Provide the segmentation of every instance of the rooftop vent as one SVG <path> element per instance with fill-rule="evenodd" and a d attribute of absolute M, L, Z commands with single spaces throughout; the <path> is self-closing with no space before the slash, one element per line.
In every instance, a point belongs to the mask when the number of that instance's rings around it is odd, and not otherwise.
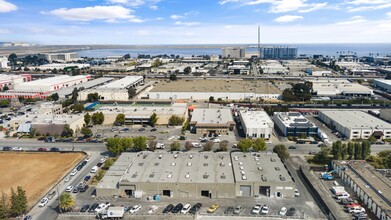
<path fill-rule="evenodd" d="M 285 181 L 285 177 L 284 177 L 281 175 L 279 175 L 279 177 L 281 181 Z"/>
<path fill-rule="evenodd" d="M 207 179 L 209 176 L 206 172 L 203 176 L 204 179 Z"/>
<path fill-rule="evenodd" d="M 244 175 L 242 175 L 242 180 L 247 180 L 247 177 Z"/>
<path fill-rule="evenodd" d="M 185 176 L 186 179 L 189 179 L 190 178 L 190 174 L 188 172 Z"/>
<path fill-rule="evenodd" d="M 221 175 L 221 179 L 226 179 L 226 177 L 224 173 Z"/>
<path fill-rule="evenodd" d="M 160 154 L 159 157 L 159 159 L 162 159 L 162 154 Z"/>
<path fill-rule="evenodd" d="M 271 162 L 276 162 L 276 159 L 272 157 L 271 158 Z"/>
<path fill-rule="evenodd" d="M 178 154 L 175 154 L 174 156 L 175 160 L 178 156 Z"/>
<path fill-rule="evenodd" d="M 144 163 L 140 163 L 137 165 L 142 166 L 144 165 Z"/>
<path fill-rule="evenodd" d="M 172 178 L 172 174 L 168 174 L 167 177 L 168 178 Z"/>
<path fill-rule="evenodd" d="M 171 166 L 175 166 L 177 164 L 175 163 L 171 163 Z"/>
<path fill-rule="evenodd" d="M 208 163 L 204 163 L 203 166 L 206 167 L 208 166 Z"/>
<path fill-rule="evenodd" d="M 146 159 L 148 155 L 146 154 L 144 154 L 143 157 L 143 159 Z"/>
<path fill-rule="evenodd" d="M 245 175 L 245 171 L 240 171 L 241 175 Z"/>
<path fill-rule="evenodd" d="M 155 163 L 154 166 L 159 166 L 159 163 Z"/>
<path fill-rule="evenodd" d="M 240 170 L 244 170 L 244 167 L 242 166 L 239 167 Z"/>
<path fill-rule="evenodd" d="M 189 158 L 192 159 L 193 157 L 193 155 L 189 155 Z"/>
<path fill-rule="evenodd" d="M 280 171 L 280 168 L 279 167 L 275 167 L 276 172 L 277 171 Z"/>
<path fill-rule="evenodd" d="M 261 175 L 261 178 L 264 183 L 265 181 L 266 183 L 267 179 L 265 176 Z"/>
<path fill-rule="evenodd" d="M 132 178 L 136 178 L 138 175 L 139 174 L 135 173 L 132 175 Z"/>
<path fill-rule="evenodd" d="M 207 159 L 208 159 L 208 155 L 204 155 L 204 158 Z"/>
<path fill-rule="evenodd" d="M 221 167 L 225 167 L 225 166 L 224 162 L 221 162 L 220 165 Z"/>
<path fill-rule="evenodd" d="M 149 176 L 149 178 L 153 178 L 154 177 L 154 173 L 151 173 Z"/>
<path fill-rule="evenodd" d="M 187 166 L 191 166 L 192 165 L 189 161 L 189 163 L 187 163 Z"/>
<path fill-rule="evenodd" d="M 241 166 L 244 164 L 241 162 L 237 163 Z"/>
<path fill-rule="evenodd" d="M 259 172 L 260 171 L 263 171 L 263 167 L 258 167 Z"/>

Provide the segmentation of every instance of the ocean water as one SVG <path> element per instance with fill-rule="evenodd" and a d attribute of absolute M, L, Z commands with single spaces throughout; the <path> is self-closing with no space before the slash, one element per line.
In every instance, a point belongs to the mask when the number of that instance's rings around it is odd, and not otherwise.
<path fill-rule="evenodd" d="M 129 47 L 128 49 L 107 49 L 87 50 L 75 51 L 82 57 L 88 57 L 103 58 L 109 56 L 121 56 L 129 53 L 133 58 L 140 54 L 144 54 L 153 56 L 166 54 L 171 55 L 172 54 L 187 57 L 194 55 L 221 55 L 223 46 L 224 47 L 228 45 L 215 46 L 201 45 L 171 45 L 169 46 L 156 46 L 146 47 L 138 46 L 133 48 Z M 341 53 L 354 53 L 358 56 L 369 56 L 370 54 L 374 54 L 374 56 L 382 56 L 391 55 L 391 43 L 386 43 L 384 44 L 287 44 L 283 45 L 279 44 L 272 44 L 279 46 L 290 46 L 298 48 L 298 54 L 305 54 L 309 56 L 316 54 L 320 54 L 326 56 L 335 56 Z M 247 52 L 256 52 L 258 48 L 247 48 Z M 240 46 L 245 47 L 248 45 L 237 45 Z"/>

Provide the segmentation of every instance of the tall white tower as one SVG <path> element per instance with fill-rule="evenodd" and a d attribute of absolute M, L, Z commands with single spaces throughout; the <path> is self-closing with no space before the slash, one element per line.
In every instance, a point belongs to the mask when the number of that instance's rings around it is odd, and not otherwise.
<path fill-rule="evenodd" d="M 258 27 L 258 47 L 259 59 L 261 59 L 261 29 L 259 25 Z"/>

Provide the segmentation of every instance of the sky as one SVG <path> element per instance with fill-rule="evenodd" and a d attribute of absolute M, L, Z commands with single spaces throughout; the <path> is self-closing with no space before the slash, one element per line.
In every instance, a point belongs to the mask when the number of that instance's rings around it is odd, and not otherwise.
<path fill-rule="evenodd" d="M 182 44 L 248 44 L 257 42 L 257 27 L 261 25 L 261 38 L 264 43 L 391 43 L 391 0 L 213 0 L 0 0 L 0 41 L 27 42 L 50 45 L 85 44 L 116 44 L 139 45 Z"/>

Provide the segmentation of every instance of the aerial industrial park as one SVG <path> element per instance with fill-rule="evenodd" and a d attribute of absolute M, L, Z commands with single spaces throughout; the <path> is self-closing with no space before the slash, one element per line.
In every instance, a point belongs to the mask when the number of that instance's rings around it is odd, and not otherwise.
<path fill-rule="evenodd" d="M 342 3 L 299 0 L 294 2 L 278 1 L 225 0 L 207 3 L 211 10 L 200 8 L 201 2 L 185 4 L 160 0 L 131 1 L 103 0 L 58 3 L 62 7 L 38 0 L 36 5 L 15 0 L 0 0 L 0 67 L 0 162 L 0 219 L 47 220 L 131 219 L 142 220 L 157 219 L 232 220 L 272 219 L 391 220 L 391 46 L 387 44 L 344 44 L 346 39 L 356 42 L 385 42 L 383 37 L 389 41 L 391 12 L 383 12 L 384 19 L 370 22 L 371 16 L 390 7 L 387 1 L 346 1 Z M 20 26 L 10 27 L 18 19 L 27 17 Z M 341 44 L 330 43 L 336 39 L 343 39 Z M 343 15 L 351 13 L 350 19 L 343 20 Z M 318 40 L 323 44 L 309 44 Z M 169 9 L 169 14 L 159 13 Z"/>

